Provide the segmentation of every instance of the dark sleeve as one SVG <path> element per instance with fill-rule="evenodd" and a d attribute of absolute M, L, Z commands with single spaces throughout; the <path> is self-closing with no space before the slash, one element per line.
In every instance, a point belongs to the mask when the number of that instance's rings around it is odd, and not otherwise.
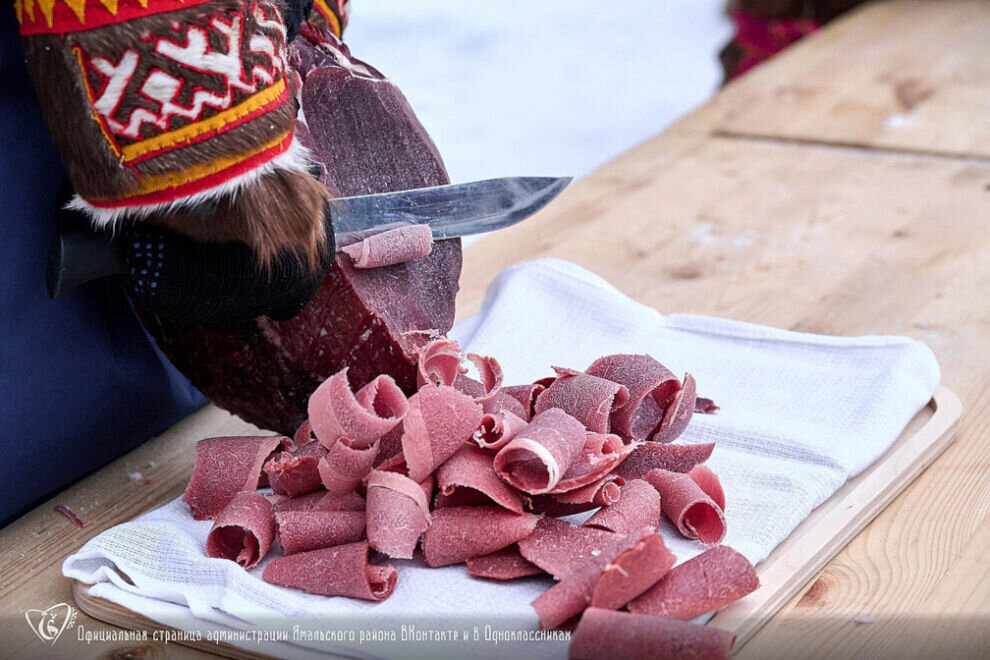
<path fill-rule="evenodd" d="M 0 182 L 0 228 L 5 238 L 0 244 L 0 365 L 0 416 L 6 429 L 0 473 L 5 495 L 0 500 L 0 527 L 68 487 L 72 483 L 170 427 L 206 402 L 155 348 L 139 324 L 117 282 L 107 279 L 71 293 L 54 304 L 45 292 L 45 264 L 52 235 L 58 183 L 66 176 L 45 125 L 25 68 L 14 11 L 7 4 L 0 12 Z M 137 465 L 150 478 L 159 476 Z M 88 523 L 87 511 L 76 511 Z"/>

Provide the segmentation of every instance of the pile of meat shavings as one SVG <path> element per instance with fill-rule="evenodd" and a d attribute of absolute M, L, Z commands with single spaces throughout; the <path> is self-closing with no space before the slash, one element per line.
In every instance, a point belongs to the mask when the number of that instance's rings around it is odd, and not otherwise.
<path fill-rule="evenodd" d="M 649 355 L 608 355 L 581 371 L 555 367 L 556 375 L 531 384 L 506 386 L 496 359 L 463 352 L 456 342 L 442 337 L 424 345 L 418 353 L 418 391 L 408 399 L 390 376 L 381 375 L 354 392 L 345 368 L 320 385 L 308 401 L 308 419 L 292 437 L 212 437 L 198 443 L 194 473 L 184 496 L 195 519 L 214 519 L 206 544 L 206 554 L 252 568 L 279 542 L 284 555 L 267 563 L 263 580 L 316 594 L 382 601 L 396 588 L 397 570 L 383 561 L 369 562 L 370 552 L 396 560 L 411 560 L 418 547 L 431 568 L 464 563 L 471 575 L 500 581 L 548 573 L 557 582 L 532 603 L 542 629 L 576 628 L 570 650 L 571 658 L 640 657 L 647 648 L 654 657 L 727 657 L 735 639 L 731 633 L 686 621 L 721 608 L 760 586 L 751 562 L 721 542 L 726 532 L 725 496 L 717 476 L 704 465 L 715 445 L 674 444 L 694 414 L 718 411 L 713 401 L 697 397 L 695 379 L 687 373 L 682 380 Z M 687 538 L 698 540 L 710 549 L 674 568 L 675 558 L 657 532 L 663 515 Z M 580 527 L 560 518 L 596 509 Z"/>

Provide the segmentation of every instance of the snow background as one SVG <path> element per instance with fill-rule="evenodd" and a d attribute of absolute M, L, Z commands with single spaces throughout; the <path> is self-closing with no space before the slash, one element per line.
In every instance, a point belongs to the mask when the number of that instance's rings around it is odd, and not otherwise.
<path fill-rule="evenodd" d="M 494 2 L 383 0 L 353 0 L 350 22 L 345 35 L 353 54 L 377 67 L 401 88 L 438 146 L 453 182 L 517 175 L 583 176 L 608 160 L 659 131 L 707 99 L 722 82 L 717 53 L 730 37 L 732 27 L 724 14 L 725 0 L 626 0 L 622 2 L 505 0 Z"/>

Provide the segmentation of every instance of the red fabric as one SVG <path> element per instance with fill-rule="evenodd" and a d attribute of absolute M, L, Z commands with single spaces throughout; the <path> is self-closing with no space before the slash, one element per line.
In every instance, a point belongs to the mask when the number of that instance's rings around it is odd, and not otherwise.
<path fill-rule="evenodd" d="M 734 42 L 743 55 L 729 76 L 730 79 L 737 77 L 819 28 L 820 24 L 812 19 L 802 18 L 787 18 L 777 19 L 763 18 L 742 10 L 737 10 L 730 14 L 736 31 Z"/>
<path fill-rule="evenodd" d="M 32 14 L 25 10 L 19 11 L 20 31 L 22 35 L 43 34 L 61 34 L 86 30 L 120 23 L 160 13 L 173 11 L 206 3 L 209 0 L 155 0 L 151 2 L 136 0 L 118 0 L 116 11 L 111 12 L 101 0 L 86 0 L 83 7 L 81 20 L 68 3 L 64 1 L 54 1 L 51 11 L 51 21 L 36 2 Z"/>
<path fill-rule="evenodd" d="M 286 152 L 292 144 L 294 133 L 294 129 L 287 133 L 284 138 L 274 145 L 243 160 L 237 161 L 215 172 L 197 179 L 188 180 L 154 192 L 129 196 L 116 199 L 103 199 L 89 198 L 85 201 L 95 208 L 109 209 L 143 205 L 162 204 L 193 195 L 215 187 L 258 168 Z"/>

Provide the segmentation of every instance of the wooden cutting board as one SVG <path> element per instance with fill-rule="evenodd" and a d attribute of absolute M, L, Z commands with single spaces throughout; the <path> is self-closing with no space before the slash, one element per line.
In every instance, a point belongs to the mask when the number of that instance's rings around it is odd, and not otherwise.
<path fill-rule="evenodd" d="M 828 562 L 950 445 L 957 432 L 962 411 L 961 401 L 952 391 L 940 386 L 927 406 L 919 412 L 887 452 L 865 471 L 848 481 L 796 528 L 756 569 L 762 586 L 750 595 L 719 612 L 708 624 L 736 633 L 736 652 L 790 599 L 808 589 Z M 107 600 L 89 595 L 87 585 L 75 581 L 73 591 L 77 606 L 92 617 L 110 624 L 133 630 L 160 630 L 169 628 Z M 229 645 L 203 641 L 187 643 L 192 647 L 226 657 L 241 659 L 268 659 L 273 657 Z"/>

